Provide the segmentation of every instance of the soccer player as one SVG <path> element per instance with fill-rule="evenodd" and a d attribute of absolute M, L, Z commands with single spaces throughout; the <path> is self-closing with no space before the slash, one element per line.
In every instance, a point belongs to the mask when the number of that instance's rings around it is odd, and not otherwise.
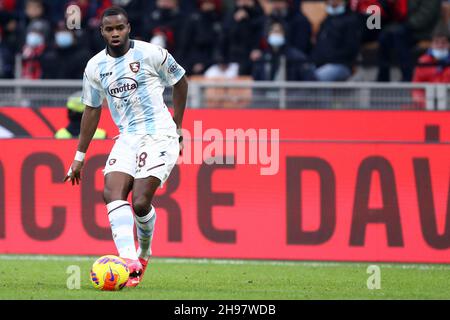
<path fill-rule="evenodd" d="M 119 129 L 120 134 L 107 160 L 104 172 L 104 200 L 106 204 L 114 242 L 121 257 L 127 262 L 130 272 L 130 277 L 127 286 L 137 286 L 141 280 L 151 255 L 151 246 L 156 216 L 155 210 L 151 203 L 156 189 L 165 182 L 176 162 L 182 147 L 181 129 L 187 96 L 188 85 L 184 70 L 164 48 L 145 42 L 129 39 L 131 29 L 126 11 L 119 7 L 110 7 L 103 12 L 100 30 L 107 47 L 89 60 L 84 73 L 82 102 L 86 105 L 81 122 L 81 130 L 76 155 L 64 181 L 71 181 L 72 185 L 79 183 L 86 152 L 96 129 L 100 118 L 102 101 L 106 97 L 112 117 Z M 173 86 L 174 117 L 172 117 L 163 100 L 163 93 L 165 86 Z M 139 247 L 136 251 L 133 230 L 135 222 Z M 132 205 L 127 201 L 128 195 L 132 190 Z"/>

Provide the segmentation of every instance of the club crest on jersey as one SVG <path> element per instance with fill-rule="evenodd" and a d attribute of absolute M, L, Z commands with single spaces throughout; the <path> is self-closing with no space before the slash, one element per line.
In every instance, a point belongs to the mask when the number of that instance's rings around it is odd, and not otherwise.
<path fill-rule="evenodd" d="M 130 68 L 132 72 L 137 73 L 140 69 L 140 62 L 133 62 L 129 64 Z"/>

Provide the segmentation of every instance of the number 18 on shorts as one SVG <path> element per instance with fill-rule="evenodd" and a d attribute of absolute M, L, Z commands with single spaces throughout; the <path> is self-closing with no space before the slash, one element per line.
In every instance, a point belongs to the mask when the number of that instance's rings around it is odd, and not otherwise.
<path fill-rule="evenodd" d="M 115 144 L 108 158 L 104 171 L 105 175 L 111 172 L 122 172 L 130 175 L 136 179 L 141 179 L 153 176 L 161 180 L 161 187 L 169 176 L 171 171 L 176 163 L 179 155 L 179 145 L 178 138 L 169 136 L 133 135 L 120 135 Z"/>

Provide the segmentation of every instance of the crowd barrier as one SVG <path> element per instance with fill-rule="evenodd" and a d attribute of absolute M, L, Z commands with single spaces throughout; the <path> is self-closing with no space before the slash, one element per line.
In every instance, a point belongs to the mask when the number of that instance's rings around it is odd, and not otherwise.
<path fill-rule="evenodd" d="M 294 82 L 254 81 L 249 77 L 242 77 L 231 79 L 210 79 L 203 77 L 191 77 L 189 82 L 188 105 L 192 108 L 271 109 L 308 109 L 325 110 L 329 109 L 382 110 L 450 110 L 450 87 L 445 84 L 419 83 L 400 83 L 396 82 L 386 83 L 362 82 L 353 81 L 349 82 Z M 61 106 L 65 105 L 68 97 L 81 89 L 82 82 L 78 80 L 0 80 L 0 106 L 20 106 L 24 107 Z M 164 93 L 164 98 L 168 106 L 172 106 L 172 94 L 171 89 L 167 88 Z"/>

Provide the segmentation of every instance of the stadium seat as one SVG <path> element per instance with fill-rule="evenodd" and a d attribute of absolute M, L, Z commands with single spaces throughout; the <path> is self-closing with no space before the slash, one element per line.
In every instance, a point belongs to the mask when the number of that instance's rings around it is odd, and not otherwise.
<path fill-rule="evenodd" d="M 238 88 L 240 87 L 232 88 L 215 87 L 213 88 L 206 88 L 204 95 L 203 108 L 245 108 L 251 103 L 252 97 L 252 88 Z M 241 76 L 234 79 L 229 79 L 215 78 L 213 79 L 202 76 L 191 76 L 190 81 L 197 81 L 205 83 L 212 83 L 216 84 L 221 82 L 224 83 L 234 83 L 238 84 L 244 82 L 253 82 L 253 79 L 249 76 Z"/>

